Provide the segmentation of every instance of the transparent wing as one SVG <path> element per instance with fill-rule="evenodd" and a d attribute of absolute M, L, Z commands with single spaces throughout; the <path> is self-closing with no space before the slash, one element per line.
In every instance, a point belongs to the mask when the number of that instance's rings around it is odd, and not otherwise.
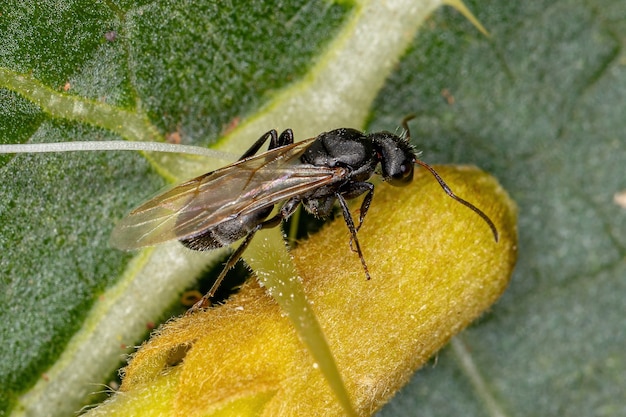
<path fill-rule="evenodd" d="M 330 168 L 301 164 L 298 159 L 315 138 L 275 149 L 243 160 L 185 182 L 151 199 L 134 210 L 117 224 L 112 233 L 111 242 L 112 246 L 125 250 L 193 237 L 220 223 L 271 205 L 330 183 L 334 180 L 345 175 L 344 168 Z"/>

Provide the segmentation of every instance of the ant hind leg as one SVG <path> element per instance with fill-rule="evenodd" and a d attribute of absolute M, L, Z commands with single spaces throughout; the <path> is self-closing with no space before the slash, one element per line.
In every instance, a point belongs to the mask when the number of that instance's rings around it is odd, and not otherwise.
<path fill-rule="evenodd" d="M 294 141 L 293 131 L 290 129 L 285 130 L 278 136 L 277 130 L 273 129 L 266 133 L 261 136 L 238 160 L 240 161 L 244 159 L 248 158 L 256 154 L 262 146 L 266 143 L 268 139 L 271 141 L 267 150 L 271 150 L 287 145 L 292 144 Z"/>
<path fill-rule="evenodd" d="M 234 267 L 249 245 L 256 232 L 264 228 L 269 228 L 278 226 L 286 216 L 290 215 L 297 205 L 298 200 L 293 200 L 293 208 L 290 204 L 290 212 L 280 211 L 274 216 L 260 223 L 246 235 L 243 241 L 230 256 L 221 272 L 207 293 L 187 311 L 187 315 L 206 308 L 211 305 L 210 299 L 214 296 L 216 292 L 229 270 Z"/>

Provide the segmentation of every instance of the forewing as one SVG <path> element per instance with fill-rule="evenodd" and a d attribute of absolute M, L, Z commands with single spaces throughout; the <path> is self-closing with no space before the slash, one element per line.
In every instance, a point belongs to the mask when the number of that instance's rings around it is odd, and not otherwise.
<path fill-rule="evenodd" d="M 261 209 L 329 183 L 345 173 L 342 168 L 328 168 L 301 164 L 298 159 L 314 139 L 310 139 L 295 144 L 284 146 L 238 162 L 213 172 L 198 177 L 177 186 L 155 197 L 134 210 L 117 224 L 111 237 L 111 245 L 121 249 L 131 249 L 158 244 L 166 241 L 184 239 L 199 235 L 208 229 L 230 219 Z"/>

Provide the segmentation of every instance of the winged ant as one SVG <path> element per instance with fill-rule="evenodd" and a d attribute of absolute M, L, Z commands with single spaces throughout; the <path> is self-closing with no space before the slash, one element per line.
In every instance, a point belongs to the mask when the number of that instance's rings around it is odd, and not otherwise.
<path fill-rule="evenodd" d="M 417 158 L 417 153 L 410 143 L 409 118 L 405 118 L 402 123 L 405 132 L 402 137 L 385 131 L 366 134 L 352 128 L 342 128 L 322 133 L 316 137 L 295 143 L 292 129 L 286 129 L 279 136 L 276 130 L 271 130 L 260 137 L 235 163 L 192 179 L 165 192 L 139 206 L 117 224 L 111 236 L 112 246 L 126 250 L 148 246 L 176 239 L 190 249 L 203 251 L 224 247 L 242 239 L 242 243 L 232 253 L 214 284 L 192 310 L 207 307 L 228 270 L 233 267 L 248 246 L 256 232 L 264 228 L 275 227 L 292 215 L 299 205 L 317 217 L 325 218 L 331 214 L 334 204 L 338 201 L 345 221 L 351 235 L 350 246 L 359 255 L 367 280 L 370 276 L 357 236 L 372 201 L 375 186 L 369 181 L 379 165 L 382 179 L 394 186 L 403 186 L 412 181 L 415 164 L 422 166 L 432 174 L 448 196 L 472 210 L 485 221 L 498 242 L 498 232 L 490 218 L 478 208 L 455 194 L 432 167 Z M 355 198 L 364 195 L 357 225 L 353 221 L 346 200 Z M 269 139 L 268 151 L 256 154 Z M 275 205 L 280 205 L 278 212 L 270 218 Z"/>

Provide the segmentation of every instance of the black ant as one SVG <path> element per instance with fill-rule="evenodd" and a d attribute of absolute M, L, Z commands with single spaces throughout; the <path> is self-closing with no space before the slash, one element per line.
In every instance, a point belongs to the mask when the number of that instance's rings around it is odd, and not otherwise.
<path fill-rule="evenodd" d="M 279 136 L 276 130 L 271 130 L 260 137 L 235 163 L 185 182 L 146 202 L 134 210 L 115 227 L 111 239 L 113 246 L 123 249 L 132 249 L 176 239 L 188 248 L 196 250 L 211 250 L 226 246 L 244 238 L 242 242 L 229 258 L 224 269 L 206 295 L 195 305 L 194 309 L 206 307 L 229 269 L 237 262 L 258 230 L 276 226 L 293 214 L 299 205 L 317 217 L 325 218 L 331 214 L 334 203 L 338 201 L 354 245 L 368 280 L 370 275 L 360 247 L 357 235 L 372 201 L 375 186 L 369 181 L 380 163 L 382 179 L 394 186 L 404 186 L 412 181 L 415 163 L 427 169 L 450 197 L 477 213 L 489 226 L 497 243 L 499 233 L 490 218 L 474 205 L 455 195 L 433 168 L 417 158 L 417 153 L 410 143 L 410 134 L 406 118 L 402 123 L 405 133 L 403 137 L 385 131 L 366 134 L 352 128 L 342 128 L 323 133 L 316 137 L 295 143 L 292 129 L 286 129 Z M 360 210 L 358 225 L 354 223 L 345 200 L 364 195 Z M 263 153 L 256 154 L 269 138 L 269 150 Z M 269 217 L 276 204 L 281 204 L 278 214 Z"/>

